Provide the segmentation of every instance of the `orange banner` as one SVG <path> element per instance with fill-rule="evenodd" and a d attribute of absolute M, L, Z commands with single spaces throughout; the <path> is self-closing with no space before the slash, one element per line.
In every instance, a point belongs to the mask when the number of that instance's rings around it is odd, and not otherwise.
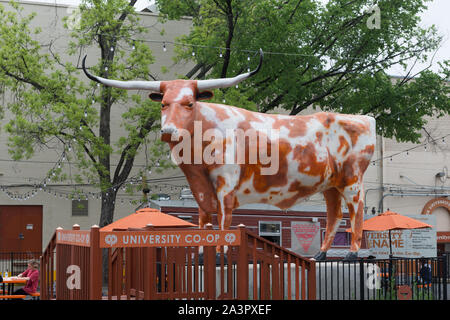
<path fill-rule="evenodd" d="M 66 244 L 89 247 L 90 245 L 90 231 L 70 230 L 57 230 L 56 241 L 59 244 Z"/>
<path fill-rule="evenodd" d="M 240 231 L 236 230 L 221 231 L 219 230 L 187 230 L 183 231 L 130 231 L 100 232 L 100 248 L 125 247 L 159 247 L 182 246 L 235 246 L 240 244 Z"/>

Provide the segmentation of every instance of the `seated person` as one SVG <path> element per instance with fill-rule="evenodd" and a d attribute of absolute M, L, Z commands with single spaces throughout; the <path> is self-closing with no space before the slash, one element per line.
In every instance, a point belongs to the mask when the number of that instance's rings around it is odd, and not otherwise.
<path fill-rule="evenodd" d="M 14 295 L 29 295 L 36 292 L 38 286 L 39 278 L 39 262 L 36 260 L 30 260 L 28 263 L 28 268 L 22 273 L 17 276 L 20 277 L 28 277 L 29 279 L 26 283 L 25 287 L 21 288 L 13 292 Z"/>

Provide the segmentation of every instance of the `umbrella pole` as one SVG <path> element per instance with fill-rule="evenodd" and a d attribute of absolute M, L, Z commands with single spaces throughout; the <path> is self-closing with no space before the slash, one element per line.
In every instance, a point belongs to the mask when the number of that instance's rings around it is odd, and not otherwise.
<path fill-rule="evenodd" d="M 391 234 L 391 229 L 389 229 L 389 244 L 390 248 L 389 261 L 389 273 L 388 277 L 389 285 L 389 292 L 392 292 L 392 285 L 393 285 L 392 281 L 393 277 L 392 272 L 393 274 L 392 262 L 393 254 L 392 256 L 392 251 Z M 390 297 L 390 299 L 393 299 L 393 297 Z"/>
<path fill-rule="evenodd" d="M 389 230 L 389 239 L 390 253 L 389 257 L 392 258 L 392 251 L 391 236 L 391 230 Z"/>

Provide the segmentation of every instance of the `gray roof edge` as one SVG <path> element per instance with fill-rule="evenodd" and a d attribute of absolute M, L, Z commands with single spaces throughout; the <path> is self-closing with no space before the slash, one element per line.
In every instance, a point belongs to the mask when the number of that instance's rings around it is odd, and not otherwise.
<path fill-rule="evenodd" d="M 326 212 L 326 206 L 322 205 L 318 205 L 298 204 L 286 210 L 281 209 L 275 206 L 269 204 L 259 203 L 253 204 L 246 204 L 239 207 L 236 209 L 257 210 L 267 210 L 284 212 L 289 211 L 296 211 L 319 212 Z M 153 207 L 160 210 L 162 206 L 163 207 L 179 207 L 194 208 L 198 208 L 198 203 L 194 200 L 189 200 L 153 200 L 149 201 Z M 343 212 L 347 212 L 344 208 Z"/>

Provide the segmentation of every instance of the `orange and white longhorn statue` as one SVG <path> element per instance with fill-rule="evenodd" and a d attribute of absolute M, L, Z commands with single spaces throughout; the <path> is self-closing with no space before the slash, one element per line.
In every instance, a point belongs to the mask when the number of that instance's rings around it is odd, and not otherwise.
<path fill-rule="evenodd" d="M 363 177 L 373 155 L 376 140 L 375 119 L 369 116 L 340 114 L 323 112 L 302 116 L 293 116 L 258 113 L 227 105 L 201 102 L 214 96 L 208 89 L 231 87 L 257 73 L 262 65 L 263 54 L 261 49 L 259 66 L 253 71 L 230 78 L 203 80 L 143 81 L 121 81 L 107 79 L 90 74 L 85 67 L 85 56 L 83 60 L 83 70 L 90 79 L 108 86 L 125 89 L 151 90 L 150 99 L 161 102 L 161 139 L 169 144 L 173 158 L 184 173 L 199 207 L 199 222 L 200 228 L 211 222 L 211 215 L 217 212 L 217 220 L 222 230 L 230 228 L 232 220 L 232 210 L 242 205 L 252 203 L 268 203 L 283 209 L 287 209 L 316 193 L 323 192 L 327 207 L 327 221 L 325 237 L 320 250 L 314 258 L 319 261 L 325 259 L 343 215 L 341 205 L 342 198 L 348 207 L 352 233 L 351 248 L 345 259 L 355 259 L 361 244 L 364 202 Z"/>

